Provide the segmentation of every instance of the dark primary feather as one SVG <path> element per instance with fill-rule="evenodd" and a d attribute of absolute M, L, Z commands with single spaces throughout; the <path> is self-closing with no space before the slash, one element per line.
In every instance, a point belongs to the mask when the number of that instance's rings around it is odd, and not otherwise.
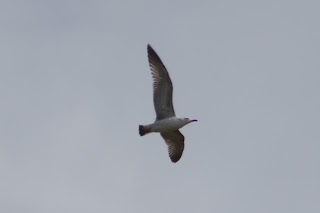
<path fill-rule="evenodd" d="M 153 93 L 154 105 L 157 117 L 156 120 L 159 120 L 170 117 L 175 116 L 174 110 L 172 102 L 172 95 L 173 89 L 171 80 L 167 71 L 161 60 L 157 54 L 149 44 L 148 47 L 148 56 L 149 64 L 151 72 L 153 79 Z"/>
<path fill-rule="evenodd" d="M 175 162 L 179 161 L 182 155 L 184 148 L 184 137 L 179 130 L 174 130 L 176 131 L 168 132 L 164 132 L 160 133 L 163 138 L 168 146 L 169 155 L 172 162 L 177 163 Z"/>

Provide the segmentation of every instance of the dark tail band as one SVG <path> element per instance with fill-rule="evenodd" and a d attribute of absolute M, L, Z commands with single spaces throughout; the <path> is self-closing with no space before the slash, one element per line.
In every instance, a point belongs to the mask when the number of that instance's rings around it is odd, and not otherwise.
<path fill-rule="evenodd" d="M 147 132 L 144 127 L 143 125 L 139 125 L 139 132 L 140 136 L 144 136 Z"/>

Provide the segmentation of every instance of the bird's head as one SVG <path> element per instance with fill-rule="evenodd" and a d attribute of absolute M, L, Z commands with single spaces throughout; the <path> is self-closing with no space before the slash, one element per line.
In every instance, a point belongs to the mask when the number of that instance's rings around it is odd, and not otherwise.
<path fill-rule="evenodd" d="M 184 118 L 185 122 L 188 123 L 195 122 L 199 120 L 192 120 L 189 118 Z"/>

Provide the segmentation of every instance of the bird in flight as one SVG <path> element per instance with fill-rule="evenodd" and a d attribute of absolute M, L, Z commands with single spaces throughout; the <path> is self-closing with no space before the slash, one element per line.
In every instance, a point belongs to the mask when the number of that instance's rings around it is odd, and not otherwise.
<path fill-rule="evenodd" d="M 179 130 L 179 129 L 188 124 L 198 120 L 192 120 L 188 118 L 179 118 L 175 116 L 172 100 L 173 86 L 167 70 L 160 58 L 150 45 L 148 44 L 147 48 L 148 52 L 148 56 L 149 64 L 153 80 L 153 96 L 154 106 L 156 114 L 156 119 L 154 123 L 147 125 L 139 125 L 139 132 L 140 136 L 153 132 L 159 132 L 162 137 L 165 141 L 168 147 L 169 156 L 172 162 L 175 163 L 179 161 L 182 155 L 184 148 L 184 137 Z"/>

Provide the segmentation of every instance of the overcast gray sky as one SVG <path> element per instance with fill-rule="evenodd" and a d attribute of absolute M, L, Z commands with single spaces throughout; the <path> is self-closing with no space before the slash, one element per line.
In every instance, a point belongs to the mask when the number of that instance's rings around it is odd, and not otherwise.
<path fill-rule="evenodd" d="M 107 1 L 69 0 L 39 1 L 35 0 L 23 1 L 16 0 L 0 2 L 0 110 L 0 212 L 21 213 L 119 212 L 156 213 L 170 212 L 271 213 L 320 212 L 320 95 L 320 5 L 319 1 L 292 1 L 286 0 L 252 1 Z M 148 65 L 146 48 L 148 43 L 156 50 L 168 69 L 174 85 L 174 104 L 177 115 L 200 120 L 181 129 L 186 139 L 185 151 L 180 161 L 176 164 L 171 163 L 164 140 L 156 133 L 142 137 L 138 136 L 138 125 L 152 123 L 155 118 L 152 97 L 152 80 Z"/>

